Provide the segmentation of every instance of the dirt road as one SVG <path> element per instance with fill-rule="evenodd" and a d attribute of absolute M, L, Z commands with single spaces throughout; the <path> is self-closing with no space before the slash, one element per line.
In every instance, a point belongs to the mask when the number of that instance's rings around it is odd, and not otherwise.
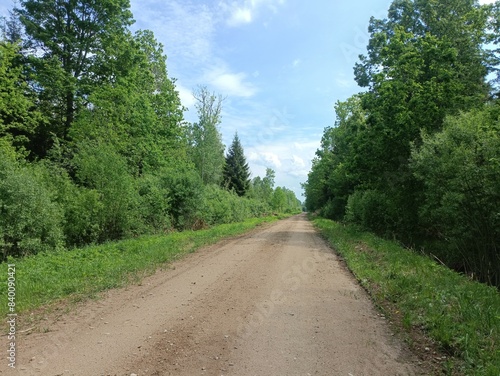
<path fill-rule="evenodd" d="M 127 375 L 333 375 L 413 375 L 419 373 L 411 356 L 390 333 L 387 323 L 377 314 L 366 295 L 313 229 L 305 216 L 300 215 L 201 250 L 144 280 L 141 285 L 108 292 L 103 299 L 88 303 L 54 321 L 46 321 L 43 332 L 24 336 L 18 344 L 18 366 L 15 372 L 2 368 L 1 375 Z"/>

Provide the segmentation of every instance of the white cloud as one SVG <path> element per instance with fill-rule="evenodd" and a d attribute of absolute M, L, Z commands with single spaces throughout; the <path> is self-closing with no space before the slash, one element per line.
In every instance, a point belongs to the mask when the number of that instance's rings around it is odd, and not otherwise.
<path fill-rule="evenodd" d="M 244 73 L 233 73 L 224 68 L 217 67 L 206 73 L 204 79 L 212 86 L 224 96 L 232 96 L 248 98 L 253 96 L 257 91 L 254 85 L 246 80 L 248 76 Z"/>
<path fill-rule="evenodd" d="M 343 73 L 337 74 L 335 81 L 336 85 L 341 88 L 350 88 L 356 85 L 354 79 L 350 78 L 349 78 Z"/>
<path fill-rule="evenodd" d="M 271 164 L 272 167 L 279 168 L 282 166 L 282 163 L 279 157 L 275 154 L 271 152 L 266 152 L 262 153 L 262 156 L 265 161 Z"/>
<path fill-rule="evenodd" d="M 256 165 L 263 167 L 268 167 L 273 169 L 278 170 L 283 166 L 283 164 L 280 158 L 277 154 L 273 152 L 268 150 L 270 148 L 264 147 L 257 147 L 255 148 L 250 148 L 245 152 L 248 156 L 248 160 L 251 164 Z"/>
<path fill-rule="evenodd" d="M 295 59 L 292 64 L 294 68 L 298 67 L 301 63 L 301 60 L 299 59 Z"/>
<path fill-rule="evenodd" d="M 302 151 L 303 150 L 314 150 L 314 151 L 319 148 L 320 144 L 319 140 L 318 142 L 317 140 L 321 139 L 322 134 L 319 135 L 319 137 L 315 137 L 317 136 L 313 134 L 311 136 L 316 139 L 315 141 L 300 142 L 294 142 L 293 144 L 295 149 Z"/>
<path fill-rule="evenodd" d="M 177 82 L 176 83 L 176 89 L 179 93 L 179 95 L 182 105 L 188 108 L 192 108 L 196 102 L 196 100 L 193 95 L 191 90 L 183 86 Z"/>
<path fill-rule="evenodd" d="M 294 165 L 298 167 L 305 167 L 306 165 L 303 159 L 297 156 L 298 155 L 293 155 L 292 157 L 293 161 L 293 165 Z"/>
<path fill-rule="evenodd" d="M 227 16 L 226 22 L 228 26 L 235 27 L 253 22 L 256 18 L 258 13 L 264 8 L 270 9 L 273 13 L 277 13 L 278 7 L 284 4 L 286 0 L 253 0 L 235 1 L 229 2 L 224 0 L 219 3 L 220 7 Z"/>
<path fill-rule="evenodd" d="M 238 26 L 242 24 L 247 24 L 252 22 L 252 10 L 247 8 L 234 8 L 227 22 L 228 26 Z"/>
<path fill-rule="evenodd" d="M 215 12 L 206 5 L 174 0 L 164 2 L 156 0 L 131 1 L 132 11 L 137 22 L 134 27 L 154 30 L 155 35 L 165 46 L 166 53 L 177 58 L 188 59 L 191 64 L 198 63 L 204 63 L 213 57 L 213 41 L 215 29 L 218 20 Z"/>
<path fill-rule="evenodd" d="M 276 172 L 275 186 L 284 186 L 293 190 L 298 198 L 301 199 L 302 189 L 298 182 L 304 182 L 311 168 L 311 162 L 314 156 L 314 153 L 319 146 L 319 142 L 308 142 L 300 143 L 301 148 L 297 147 L 299 143 L 287 142 L 281 139 L 266 145 L 244 146 L 246 156 L 252 173 L 252 177 L 260 176 L 264 177 L 266 168 L 271 168 Z"/>
<path fill-rule="evenodd" d="M 315 152 L 319 145 L 319 142 L 308 142 L 306 147 L 299 148 L 293 143 L 287 143 L 286 140 L 275 140 L 277 141 L 266 145 L 259 145 L 248 147 L 245 150 L 252 168 L 258 171 L 262 170 L 266 167 L 272 168 L 283 177 L 288 176 L 306 178 L 311 166 L 311 162 Z"/>
<path fill-rule="evenodd" d="M 496 0 L 479 0 L 479 3 L 482 5 L 488 4 L 492 4 L 495 3 Z"/>

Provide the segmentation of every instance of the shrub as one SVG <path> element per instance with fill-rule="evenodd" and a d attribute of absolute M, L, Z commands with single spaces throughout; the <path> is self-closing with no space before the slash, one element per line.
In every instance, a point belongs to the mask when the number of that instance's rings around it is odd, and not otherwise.
<path fill-rule="evenodd" d="M 233 221 L 231 198 L 231 193 L 214 185 L 209 185 L 204 188 L 201 209 L 201 217 L 206 223 L 211 225 L 216 224 L 229 223 Z"/>
<path fill-rule="evenodd" d="M 143 225 L 138 210 L 140 199 L 132 177 L 127 168 L 127 163 L 124 157 L 117 153 L 113 147 L 104 143 L 85 141 L 78 144 L 78 151 L 73 160 L 76 172 L 77 181 L 83 186 L 90 190 L 96 191 L 99 195 L 99 200 L 102 206 L 102 210 L 98 210 L 95 224 L 99 230 L 99 241 L 119 239 L 128 235 L 137 233 Z M 87 193 L 81 199 L 89 199 L 91 194 Z"/>
<path fill-rule="evenodd" d="M 488 110 L 464 114 L 446 119 L 443 131 L 431 136 L 424 135 L 422 148 L 414 149 L 412 155 L 412 166 L 414 174 L 425 184 L 425 200 L 421 212 L 421 220 L 428 230 L 444 240 L 461 254 L 468 269 L 484 281 L 500 286 L 500 255 L 498 251 L 500 240 L 500 126 L 497 119 L 493 120 Z"/>
<path fill-rule="evenodd" d="M 33 254 L 40 252 L 62 248 L 64 243 L 62 227 L 63 217 L 62 209 L 54 201 L 53 195 L 43 181 L 43 166 L 37 165 L 23 165 L 8 158 L 0 158 L 0 244 L 3 259 L 9 256 L 19 256 Z"/>
<path fill-rule="evenodd" d="M 200 216 L 200 206 L 203 190 L 203 185 L 199 174 L 189 166 L 180 166 L 176 168 L 165 169 L 162 173 L 162 182 L 169 190 L 170 208 L 169 212 L 174 226 L 179 229 L 191 229 L 196 223 Z"/>
<path fill-rule="evenodd" d="M 392 203 L 384 193 L 376 190 L 368 190 L 364 191 L 357 191 L 353 194 L 349 196 L 346 211 L 346 220 L 360 225 L 366 228 L 383 235 L 387 235 L 387 230 L 394 227 L 393 223 L 394 213 L 391 212 Z"/>
<path fill-rule="evenodd" d="M 137 183 L 138 187 L 138 191 L 140 198 L 140 206 L 139 211 L 143 222 L 145 226 L 144 232 L 155 233 L 162 233 L 170 231 L 172 228 L 170 217 L 171 204 L 170 206 L 171 197 L 170 199 L 171 192 L 160 172 L 158 175 L 148 174 L 140 178 Z"/>

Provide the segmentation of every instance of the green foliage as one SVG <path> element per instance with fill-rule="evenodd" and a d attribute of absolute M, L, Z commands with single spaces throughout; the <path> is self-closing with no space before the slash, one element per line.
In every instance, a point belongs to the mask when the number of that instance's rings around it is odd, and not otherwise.
<path fill-rule="evenodd" d="M 132 234 L 140 226 L 137 207 L 139 202 L 138 194 L 134 186 L 134 182 L 127 168 L 126 160 L 116 152 L 113 147 L 105 143 L 87 142 L 78 145 L 78 151 L 73 160 L 77 179 L 80 184 L 99 193 L 103 208 L 99 213 L 96 220 L 100 230 L 99 241 L 118 239 L 126 235 Z"/>
<path fill-rule="evenodd" d="M 421 213 L 422 221 L 432 233 L 451 244 L 451 248 L 462 255 L 465 270 L 476 273 L 481 280 L 500 286 L 500 253 L 498 249 L 500 242 L 500 125 L 495 117 L 492 121 L 491 110 L 485 110 L 465 114 L 447 119 L 443 131 L 433 135 L 425 135 L 421 149 L 414 149 L 412 157 L 412 167 L 417 177 L 422 180 L 425 186 L 425 201 Z"/>
<path fill-rule="evenodd" d="M 277 187 L 274 191 L 272 198 L 272 209 L 278 212 L 283 212 L 285 207 L 286 201 L 286 197 L 285 193 L 281 187 Z"/>
<path fill-rule="evenodd" d="M 204 222 L 208 224 L 219 224 L 232 222 L 234 217 L 232 212 L 234 207 L 233 202 L 233 198 L 234 194 L 225 190 L 220 189 L 219 186 L 209 185 L 204 188 L 203 197 L 203 208 L 202 210 Z"/>
<path fill-rule="evenodd" d="M 85 104 L 85 99 L 96 86 L 103 83 L 116 72 L 108 72 L 113 57 L 109 52 L 110 47 L 126 35 L 128 26 L 132 25 L 132 15 L 129 9 L 130 5 L 128 0 L 80 0 L 69 2 L 54 0 L 23 0 L 16 11 L 26 31 L 26 51 L 33 51 L 28 55 L 31 68 L 35 72 L 33 86 L 38 88 L 45 113 L 50 117 L 50 123 L 47 128 L 40 129 L 40 141 L 46 143 L 46 138 L 51 132 L 59 138 L 66 140 L 71 126 L 78 112 Z M 44 144 L 39 147 L 38 154 L 45 152 L 50 145 Z"/>
<path fill-rule="evenodd" d="M 216 96 L 215 93 L 210 93 L 206 87 L 200 86 L 193 94 L 197 101 L 196 105 L 199 121 L 191 125 L 189 131 L 190 153 L 192 160 L 196 167 L 204 184 L 221 184 L 224 162 L 224 146 L 222 142 L 222 137 L 218 127 L 221 121 L 222 102 L 223 100 L 221 96 Z"/>
<path fill-rule="evenodd" d="M 225 190 L 215 185 L 209 185 L 204 188 L 203 200 L 203 204 L 201 212 L 202 218 L 205 224 L 212 225 L 225 223 L 240 222 L 252 217 L 259 217 L 267 214 L 267 205 L 261 201 L 253 198 L 241 197 L 234 192 Z"/>
<path fill-rule="evenodd" d="M 64 181 L 67 188 L 63 201 L 65 218 L 64 227 L 64 231 L 67 247 L 80 246 L 90 244 L 94 244 L 107 238 L 108 234 L 103 234 L 103 225 L 101 217 L 106 208 L 101 195 L 97 190 L 84 187 L 77 187 L 68 181 Z"/>
<path fill-rule="evenodd" d="M 349 268 L 368 291 L 375 302 L 382 309 L 389 320 L 406 324 L 401 329 L 411 331 L 418 327 L 448 355 L 447 367 L 454 370 L 453 374 L 478 375 L 490 376 L 500 374 L 500 353 L 497 345 L 500 340 L 500 295 L 497 289 L 475 282 L 435 262 L 428 257 L 420 255 L 403 248 L 397 243 L 384 240 L 360 231 L 353 226 L 348 226 L 322 219 L 317 219 L 313 222 L 347 263 Z M 428 346 L 427 341 L 416 346 Z"/>
<path fill-rule="evenodd" d="M 271 206 L 272 204 L 273 191 L 275 182 L 275 171 L 270 168 L 266 168 L 266 175 L 263 179 L 259 175 L 252 180 L 248 194 L 248 196 L 252 198 L 262 202 L 266 206 Z"/>
<path fill-rule="evenodd" d="M 100 221 L 101 216 L 105 208 L 102 199 L 102 195 L 95 189 L 82 186 L 77 186 L 70 177 L 66 170 L 46 160 L 41 162 L 43 166 L 42 175 L 43 183 L 52 194 L 54 200 L 63 210 L 64 217 L 63 226 L 63 230 L 66 246 L 80 246 L 97 242 L 101 239 L 102 233 L 102 224 Z"/>
<path fill-rule="evenodd" d="M 335 106 L 336 118 L 335 127 L 326 128 L 321 143 L 321 147 L 316 153 L 317 157 L 313 161 L 313 167 L 304 186 L 306 197 L 306 206 L 309 211 L 321 210 L 326 217 L 334 219 L 343 219 L 348 198 L 359 180 L 360 171 L 352 167 L 358 160 L 359 156 L 356 146 L 360 143 L 366 129 L 367 111 L 362 108 L 363 95 L 356 95 L 343 102 L 337 102 Z"/>
<path fill-rule="evenodd" d="M 356 171 L 364 188 L 381 190 L 386 193 L 394 205 L 405 208 L 396 213 L 399 233 L 406 238 L 418 233 L 417 218 L 420 189 L 407 165 L 411 152 L 410 143 L 420 145 L 420 130 L 434 132 L 440 129 L 446 115 L 480 106 L 487 98 L 488 88 L 485 82 L 487 71 L 483 63 L 485 56 L 482 42 L 484 38 L 487 18 L 482 8 L 467 0 L 440 4 L 424 1 L 401 2 L 395 1 L 391 6 L 387 20 L 371 19 L 369 28 L 371 36 L 367 54 L 355 68 L 357 83 L 370 89 L 363 99 L 363 107 L 368 113 L 367 126 L 354 141 L 355 156 L 349 166 L 349 171 Z"/>
<path fill-rule="evenodd" d="M 193 228 L 200 217 L 200 204 L 203 192 L 203 183 L 198 173 L 191 166 L 187 165 L 168 169 L 163 178 L 165 186 L 169 188 L 170 192 L 170 206 L 171 204 L 170 214 L 172 218 L 172 222 L 176 228 L 183 229 L 189 229 Z"/>
<path fill-rule="evenodd" d="M 349 196 L 348 202 L 346 208 L 346 215 L 345 219 L 348 221 L 359 224 L 365 228 L 372 230 L 383 235 L 389 235 L 388 231 L 394 228 L 394 219 L 396 215 L 395 211 L 391 207 L 391 200 L 382 192 L 374 190 L 367 190 L 365 191 L 357 191 L 353 194 Z"/>
<path fill-rule="evenodd" d="M 236 133 L 226 156 L 223 173 L 223 185 L 229 190 L 233 190 L 240 196 L 244 196 L 249 189 L 250 185 L 249 177 L 250 177 L 249 167 L 244 156 L 244 152 L 237 134 Z"/>
<path fill-rule="evenodd" d="M 191 126 L 184 122 L 182 105 L 173 79 L 169 78 L 163 48 L 150 30 L 140 30 L 133 34 L 128 30 L 133 21 L 128 0 L 78 0 L 67 2 L 56 0 L 22 0 L 3 25 L 0 46 L 0 243 L 4 257 L 34 254 L 41 251 L 100 243 L 145 234 L 160 234 L 178 230 L 196 229 L 220 223 L 239 221 L 268 212 L 273 193 L 274 173 L 268 172 L 253 198 L 242 197 L 249 189 L 249 171 L 238 139 L 237 163 L 232 165 L 238 184 L 230 187 L 239 195 L 220 188 L 224 162 L 224 148 L 218 128 L 221 118 L 222 98 L 209 93 L 205 86 L 197 90 L 199 122 Z M 283 210 L 290 211 L 292 198 L 288 196 Z"/>
<path fill-rule="evenodd" d="M 21 150 L 25 149 L 36 128 L 41 120 L 41 115 L 35 106 L 35 99 L 33 94 L 29 90 L 20 63 L 19 46 L 11 43 L 0 41 L 0 136 L 8 140 Z"/>
<path fill-rule="evenodd" d="M 63 220 L 62 210 L 54 201 L 53 193 L 49 191 L 42 178 L 43 166 L 35 165 L 23 165 L 7 158 L 2 155 L 0 159 L 0 245 L 3 260 L 9 256 L 20 256 L 58 249 L 63 246 L 62 220 Z"/>
<path fill-rule="evenodd" d="M 498 236 L 493 229 L 497 227 L 498 197 L 494 187 L 499 182 L 487 175 L 497 173 L 488 162 L 480 162 L 487 136 L 476 142 L 473 137 L 455 129 L 455 139 L 465 136 L 461 142 L 447 142 L 448 146 L 430 147 L 430 140 L 452 121 L 448 117 L 482 108 L 487 101 L 490 88 L 487 79 L 488 70 L 492 71 L 499 51 L 485 51 L 486 39 L 498 44 L 498 22 L 499 6 L 481 6 L 476 2 L 465 0 L 442 2 L 425 0 L 397 1 L 391 3 L 387 18 L 382 20 L 371 18 L 369 27 L 370 39 L 366 53 L 355 67 L 356 82 L 368 90 L 336 105 L 337 120 L 334 127 L 325 128 L 323 139 L 304 187 L 307 208 L 329 218 L 354 222 L 379 234 L 396 238 L 408 245 L 439 244 L 436 240 L 445 241 L 445 260 L 449 265 L 470 271 L 483 280 L 498 284 Z M 498 134 L 498 126 L 482 121 L 484 133 Z M 499 150 L 489 146 L 488 160 L 497 160 Z M 467 182 L 469 189 L 458 186 Z M 495 114 L 485 115 L 494 118 L 499 116 Z"/>
<path fill-rule="evenodd" d="M 80 112 L 70 133 L 74 143 L 88 139 L 103 140 L 113 145 L 120 154 L 126 157 L 131 171 L 136 176 L 165 167 L 174 160 L 185 160 L 186 146 L 183 139 L 183 131 L 181 125 L 183 117 L 181 104 L 173 82 L 168 78 L 166 68 L 166 58 L 163 54 L 162 47 L 155 39 L 151 31 L 139 31 L 134 38 L 114 47 L 122 75 L 116 80 L 100 86 L 89 98 L 90 105 Z"/>
<path fill-rule="evenodd" d="M 277 187 L 274 191 L 272 196 L 271 203 L 272 208 L 275 212 L 282 213 L 297 213 L 301 211 L 301 203 L 296 197 L 294 192 L 284 187 Z"/>
<path fill-rule="evenodd" d="M 170 214 L 171 208 L 171 192 L 170 188 L 167 184 L 166 177 L 168 173 L 162 170 L 159 174 L 148 174 L 141 177 L 137 182 L 140 199 L 139 212 L 143 223 L 145 227 L 142 233 L 165 233 L 170 231 L 173 227 Z"/>

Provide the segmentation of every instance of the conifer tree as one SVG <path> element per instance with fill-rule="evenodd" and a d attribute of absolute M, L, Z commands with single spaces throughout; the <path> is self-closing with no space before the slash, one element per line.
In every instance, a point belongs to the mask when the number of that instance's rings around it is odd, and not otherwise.
<path fill-rule="evenodd" d="M 234 190 L 239 196 L 243 196 L 248 191 L 250 184 L 249 176 L 250 177 L 249 167 L 244 156 L 244 152 L 237 134 L 236 132 L 230 148 L 226 157 L 223 173 L 223 185 L 229 190 Z"/>

